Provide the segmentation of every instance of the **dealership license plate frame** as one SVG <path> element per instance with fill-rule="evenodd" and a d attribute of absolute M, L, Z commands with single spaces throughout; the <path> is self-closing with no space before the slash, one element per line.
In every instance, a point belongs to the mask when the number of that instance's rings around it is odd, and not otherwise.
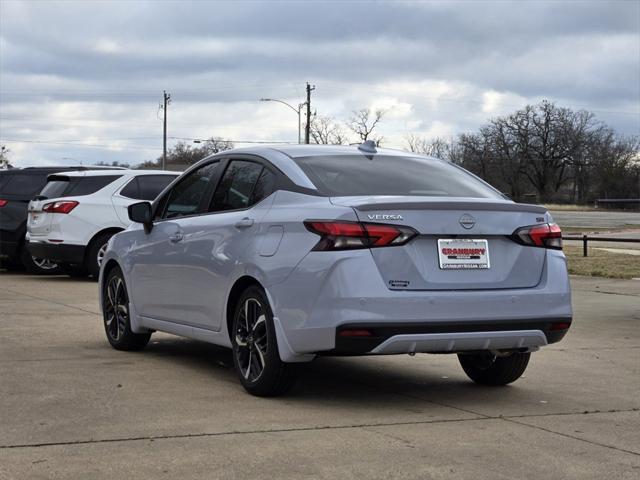
<path fill-rule="evenodd" d="M 485 270 L 490 269 L 489 243 L 487 239 L 465 238 L 447 238 L 443 239 L 438 239 L 438 256 L 439 266 L 441 270 Z M 445 248 L 462 250 L 469 249 L 473 250 L 476 249 L 480 250 L 484 249 L 484 253 L 472 254 L 467 254 L 459 253 L 451 254 L 443 253 Z"/>

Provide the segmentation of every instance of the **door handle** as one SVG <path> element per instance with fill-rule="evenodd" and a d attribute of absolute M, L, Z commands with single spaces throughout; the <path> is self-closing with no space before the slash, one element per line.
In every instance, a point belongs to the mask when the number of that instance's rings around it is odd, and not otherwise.
<path fill-rule="evenodd" d="M 169 235 L 169 240 L 173 243 L 177 243 L 183 240 L 183 233 L 181 232 L 176 232 L 176 233 L 170 236 Z"/>
<path fill-rule="evenodd" d="M 254 221 L 252 218 L 245 217 L 234 224 L 235 227 L 239 229 L 249 228 L 253 225 Z"/>

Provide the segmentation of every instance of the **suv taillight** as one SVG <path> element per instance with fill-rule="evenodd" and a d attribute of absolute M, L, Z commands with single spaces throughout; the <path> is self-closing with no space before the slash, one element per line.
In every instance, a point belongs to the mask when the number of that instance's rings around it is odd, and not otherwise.
<path fill-rule="evenodd" d="M 74 201 L 56 201 L 58 202 L 53 202 L 43 205 L 43 211 L 50 213 L 58 213 L 67 214 L 71 212 L 80 202 Z"/>
<path fill-rule="evenodd" d="M 0 200 L 0 207 L 5 207 L 3 206 L 7 205 L 8 201 L 9 200 L 1 199 Z"/>
<path fill-rule="evenodd" d="M 560 227 L 556 223 L 552 224 L 545 224 L 523 227 L 518 229 L 513 233 L 512 238 L 519 243 L 526 245 L 553 249 L 562 250 L 562 233 Z"/>
<path fill-rule="evenodd" d="M 386 224 L 365 223 L 345 221 L 308 220 L 303 223 L 307 229 L 313 233 L 320 235 L 321 239 L 312 250 L 317 251 L 346 250 L 352 249 L 373 248 L 404 245 L 417 235 L 416 231 L 409 227 Z"/>

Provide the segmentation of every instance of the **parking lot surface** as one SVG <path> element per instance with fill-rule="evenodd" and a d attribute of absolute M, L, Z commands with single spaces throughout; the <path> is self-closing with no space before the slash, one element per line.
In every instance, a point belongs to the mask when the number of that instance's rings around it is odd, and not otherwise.
<path fill-rule="evenodd" d="M 466 378 L 454 355 L 431 355 L 355 358 L 320 358 L 301 370 L 301 381 L 291 395 L 273 399 L 254 398 L 246 394 L 235 377 L 229 351 L 199 342 L 156 333 L 146 351 L 135 353 L 116 352 L 106 343 L 99 313 L 96 283 L 60 277 L 37 277 L 0 272 L 0 479 L 63 478 L 269 478 L 280 479 L 317 478 L 487 478 L 640 479 L 640 282 L 573 277 L 575 320 L 566 340 L 534 354 L 524 378 L 510 386 L 498 388 L 477 387 Z"/>

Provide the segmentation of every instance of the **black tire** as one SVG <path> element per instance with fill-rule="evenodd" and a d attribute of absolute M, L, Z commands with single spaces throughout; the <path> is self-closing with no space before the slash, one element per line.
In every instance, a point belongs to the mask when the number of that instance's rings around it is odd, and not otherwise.
<path fill-rule="evenodd" d="M 34 258 L 25 246 L 22 246 L 20 253 L 20 261 L 25 270 L 29 273 L 40 275 L 56 275 L 62 272 L 60 266 L 55 263 L 45 259 L 38 259 Z"/>
<path fill-rule="evenodd" d="M 530 357 L 530 353 L 515 352 L 507 356 L 497 356 L 490 352 L 485 352 L 477 354 L 458 354 L 459 361 L 463 369 L 470 379 L 479 384 L 484 385 L 488 385 L 499 386 L 511 383 L 518 379 L 525 371 L 529 362 Z"/>
<path fill-rule="evenodd" d="M 70 277 L 75 278 L 82 278 L 88 276 L 88 272 L 86 268 L 82 265 L 62 264 L 61 266 L 62 272 Z"/>
<path fill-rule="evenodd" d="M 87 251 L 84 266 L 90 276 L 97 280 L 99 276 L 100 266 L 100 262 L 99 255 L 102 249 L 105 247 L 109 240 L 115 233 L 107 233 L 99 236 L 92 241 Z"/>
<path fill-rule="evenodd" d="M 148 343 L 151 336 L 151 332 L 138 334 L 131 331 L 129 312 L 129 301 L 124 277 L 120 268 L 114 267 L 109 273 L 105 281 L 102 293 L 103 303 L 103 322 L 107 338 L 112 347 L 118 350 L 129 351 L 135 351 L 143 349 Z"/>
<path fill-rule="evenodd" d="M 253 286 L 246 289 L 240 297 L 236 305 L 232 324 L 231 337 L 233 348 L 233 357 L 235 370 L 241 383 L 248 393 L 256 396 L 265 397 L 282 395 L 292 388 L 296 380 L 295 365 L 282 362 L 279 355 L 272 312 L 264 292 L 258 286 Z M 258 373 L 260 365 L 264 368 Z M 248 303 L 247 314 L 245 308 Z"/>

